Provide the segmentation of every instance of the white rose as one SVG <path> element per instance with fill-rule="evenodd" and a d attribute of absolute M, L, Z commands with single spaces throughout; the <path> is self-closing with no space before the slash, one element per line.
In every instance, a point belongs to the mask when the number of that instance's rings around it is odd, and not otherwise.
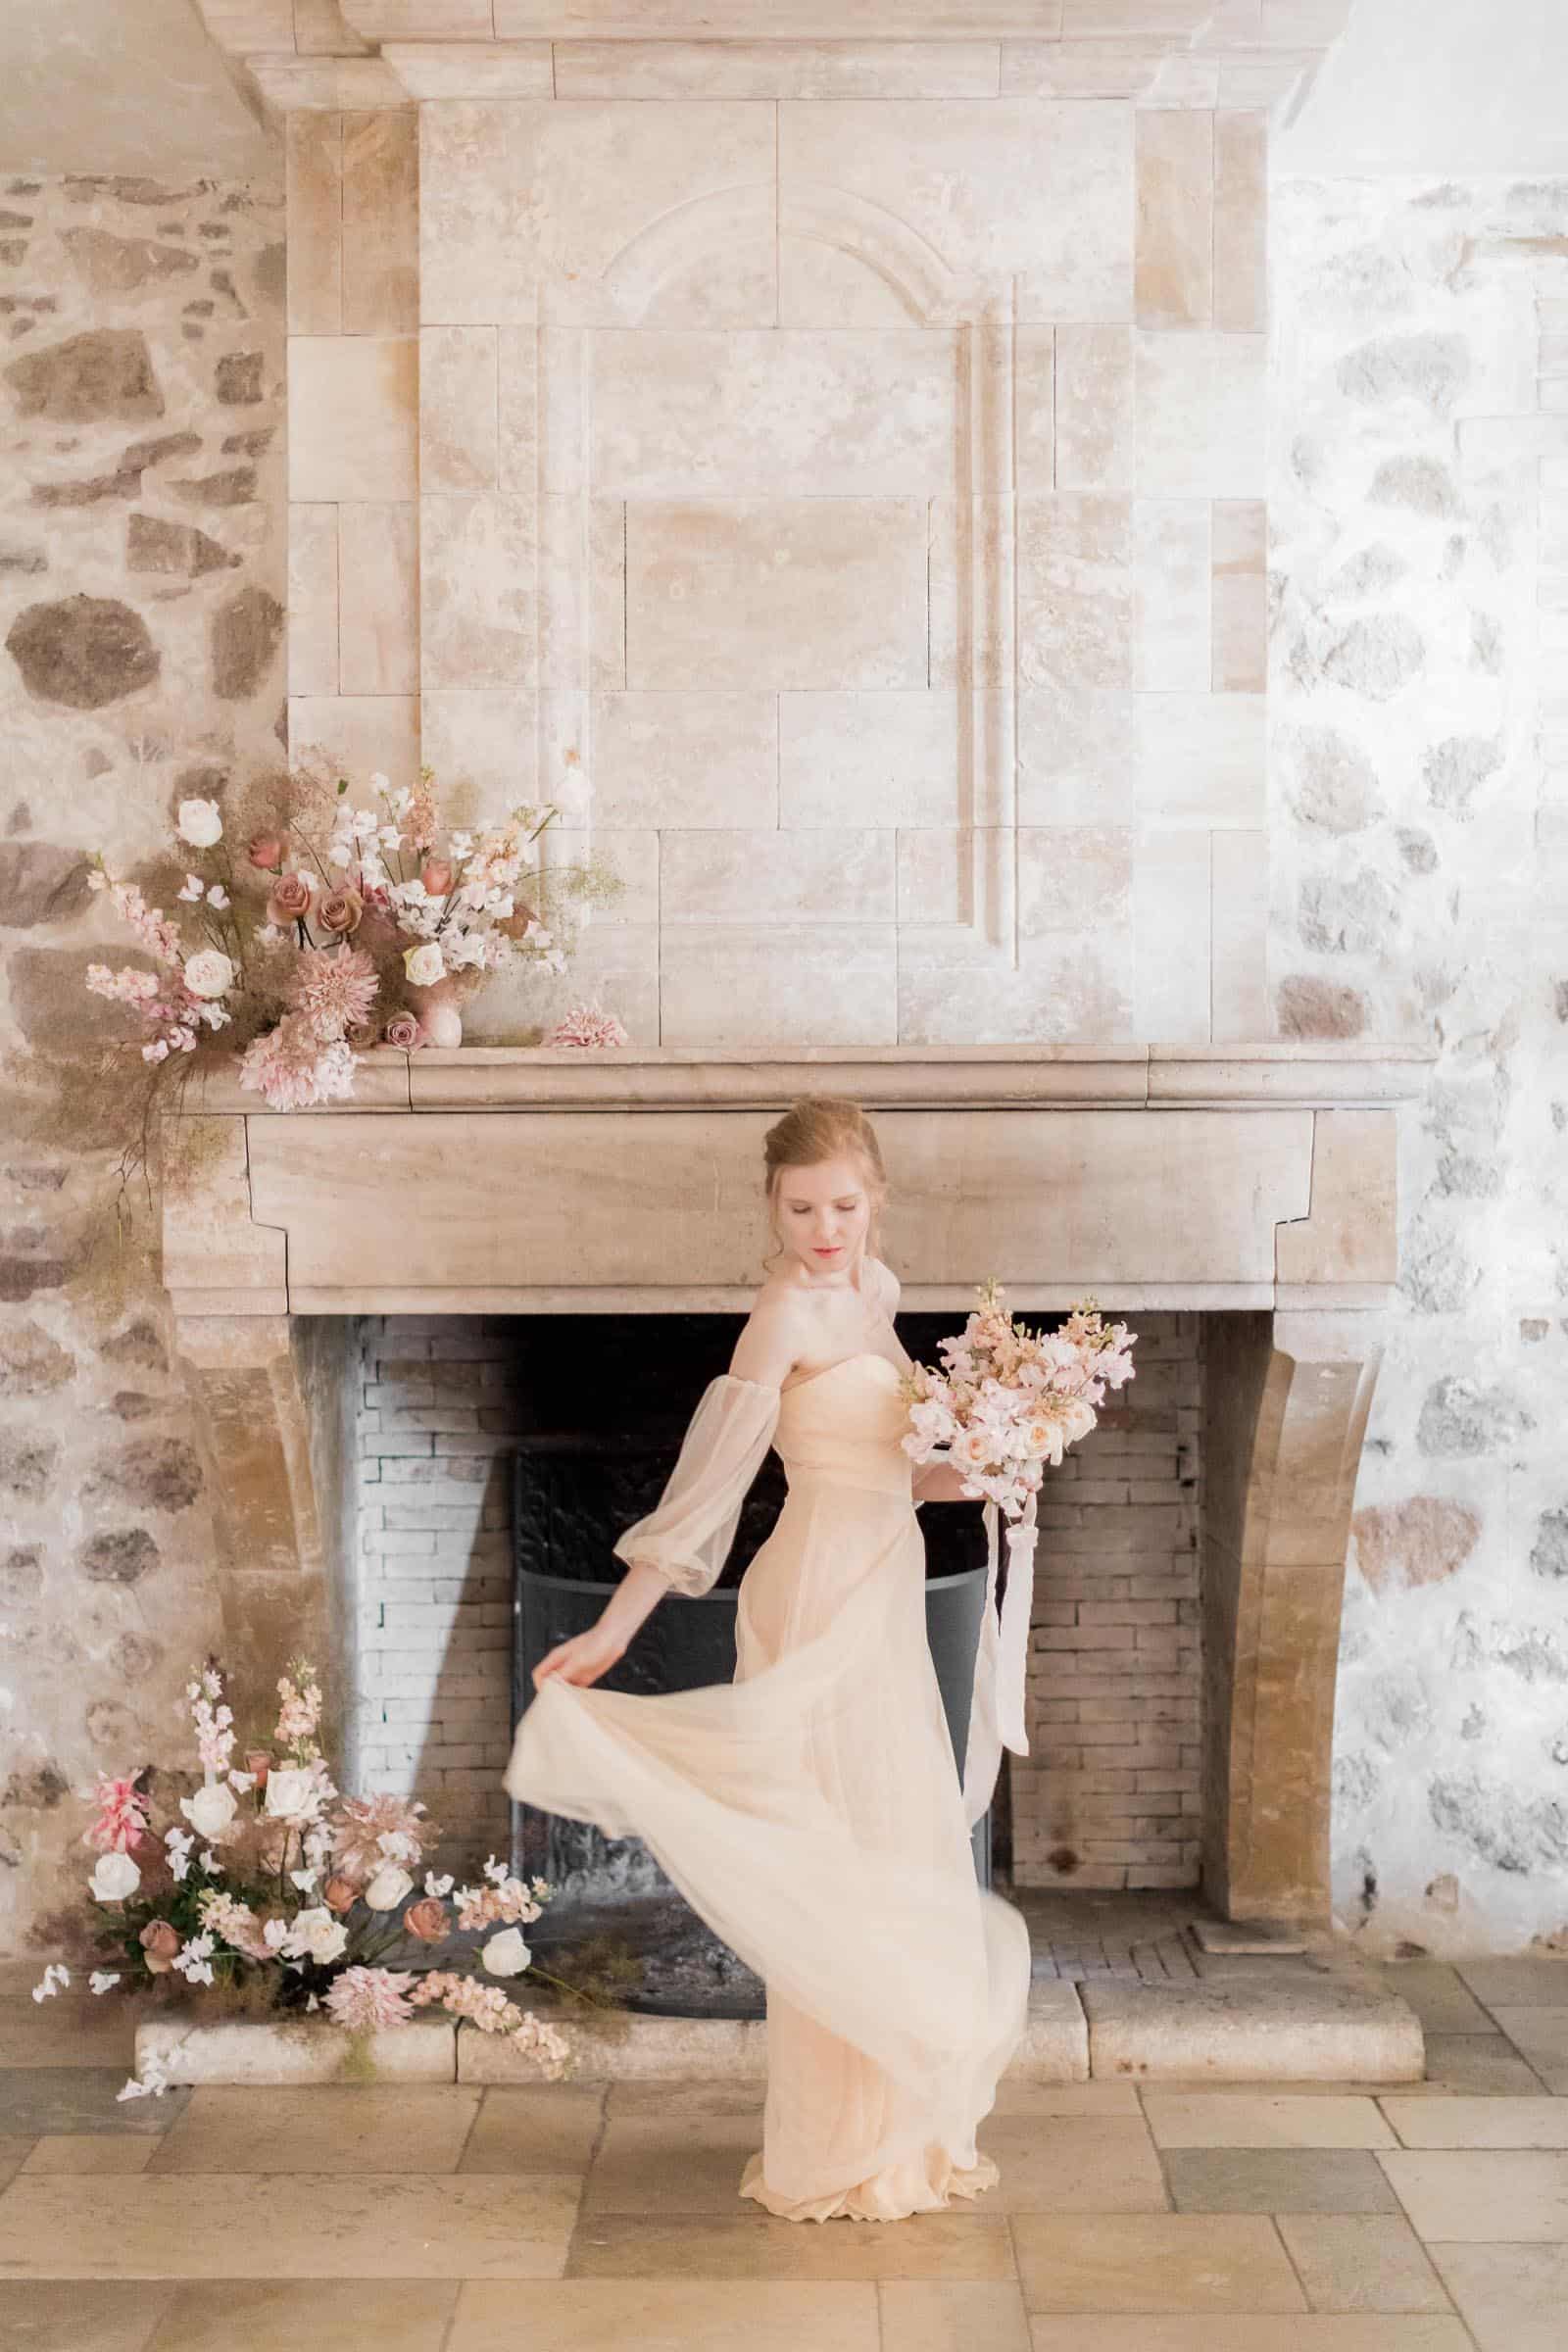
<path fill-rule="evenodd" d="M 218 803 L 211 799 L 194 798 L 181 801 L 177 814 L 177 830 L 181 839 L 192 846 L 206 848 L 214 846 L 221 838 L 222 826 L 221 813 Z"/>
<path fill-rule="evenodd" d="M 412 986 L 433 985 L 446 976 L 445 965 L 440 945 L 432 940 L 404 951 L 404 960 L 407 979 Z"/>
<path fill-rule="evenodd" d="M 180 1799 L 180 1809 L 198 1836 L 210 1841 L 220 1841 L 236 1816 L 237 1804 L 233 1793 L 223 1783 L 215 1783 L 198 1789 L 193 1797 Z"/>
<path fill-rule="evenodd" d="M 235 966 L 227 956 L 216 949 L 208 949 L 188 957 L 183 968 L 184 983 L 192 994 L 204 1000 L 215 1000 L 224 995 L 233 984 L 235 977 Z"/>
<path fill-rule="evenodd" d="M 298 1912 L 280 1948 L 286 1956 L 311 1959 L 324 1965 L 341 1956 L 348 1943 L 348 1932 L 325 1906 L 315 1906 Z"/>
<path fill-rule="evenodd" d="M 482 1948 L 481 1957 L 484 1968 L 493 1975 L 508 1978 L 520 1974 L 530 1963 L 532 1953 L 515 1927 L 506 1930 L 492 1937 Z"/>
<path fill-rule="evenodd" d="M 380 1911 L 394 1910 L 412 1890 L 414 1882 L 410 1874 L 396 1863 L 385 1863 L 377 1870 L 364 1889 L 363 1898 L 369 1909 Z"/>
<path fill-rule="evenodd" d="M 92 1894 L 100 1902 L 120 1902 L 131 1895 L 139 1886 L 141 1874 L 138 1866 L 128 1853 L 109 1850 L 100 1856 L 93 1870 L 89 1884 Z"/>
<path fill-rule="evenodd" d="M 315 1793 L 315 1774 L 310 1768 L 271 1768 L 267 1781 L 265 1810 L 270 1816 L 286 1819 L 298 1819 L 308 1814 L 313 1808 Z"/>

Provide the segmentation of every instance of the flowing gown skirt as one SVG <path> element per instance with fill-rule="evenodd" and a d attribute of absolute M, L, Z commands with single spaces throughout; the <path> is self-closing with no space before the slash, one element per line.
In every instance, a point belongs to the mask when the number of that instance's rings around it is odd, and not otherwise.
<path fill-rule="evenodd" d="M 1018 1912 L 977 1885 L 956 1768 L 925 1630 L 925 1551 L 896 1433 L 904 1424 L 896 1394 L 863 1357 L 786 1393 L 777 1445 L 791 1477 L 787 1505 L 740 1586 L 735 1682 L 651 1697 L 546 1681 L 524 1715 L 505 1781 L 512 1795 L 616 1835 L 639 1834 L 695 1911 L 765 1981 L 767 2081 L 762 2149 L 747 2161 L 738 2191 L 785 2218 L 892 2220 L 980 2192 L 999 2178 L 973 2136 L 1025 2025 L 1030 1967 L 1027 1928 Z"/>

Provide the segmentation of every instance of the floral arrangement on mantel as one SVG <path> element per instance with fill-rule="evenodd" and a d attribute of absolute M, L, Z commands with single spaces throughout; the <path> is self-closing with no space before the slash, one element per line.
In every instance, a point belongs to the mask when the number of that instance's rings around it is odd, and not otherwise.
<path fill-rule="evenodd" d="M 503 1983 L 529 1974 L 560 1983 L 535 1966 L 520 1929 L 538 1918 L 553 1889 L 543 1878 L 524 1883 L 491 1858 L 480 1883 L 457 1887 L 451 1875 L 416 1875 L 437 1835 L 422 1803 L 386 1793 L 361 1798 L 339 1792 L 318 1740 L 322 1695 L 313 1667 L 302 1659 L 276 1683 L 280 1707 L 270 1743 L 246 1749 L 242 1769 L 232 1761 L 237 1735 L 219 1666 L 209 1660 L 186 1689 L 203 1778 L 167 1827 L 154 1832 L 148 1771 L 96 1781 L 95 1817 L 81 1840 L 98 1853 L 87 1886 L 98 1915 L 95 1942 L 104 1964 L 88 1976 L 94 1995 L 122 1986 L 146 1990 L 169 1978 L 287 2016 L 318 2015 L 357 2035 L 399 2026 L 433 2006 L 486 2034 L 505 2035 L 553 2081 L 573 2071 L 571 2046 L 557 2028 L 510 2000 Z M 384 1964 L 395 1950 L 445 1945 L 462 1938 L 458 1964 L 419 1970 Z M 150 2059 L 120 2092 L 121 2100 L 162 2093 L 169 2082 Z M 41 2002 L 72 1982 L 69 1966 L 50 1963 L 31 1996 Z"/>
<path fill-rule="evenodd" d="M 551 806 L 518 806 L 499 825 L 466 830 L 445 823 L 429 769 L 413 789 L 369 778 L 378 808 L 355 805 L 348 779 L 306 765 L 290 770 L 263 804 L 237 854 L 218 800 L 190 797 L 178 805 L 176 860 L 166 875 L 176 917 L 150 904 L 140 884 L 112 878 L 99 858 L 90 877 L 136 938 L 153 965 L 89 966 L 86 987 L 131 1010 L 140 1025 L 139 1051 L 153 1096 L 198 1067 L 237 1061 L 238 1083 L 280 1111 L 347 1099 L 364 1051 L 382 1046 L 408 1051 L 462 1042 L 462 1006 L 493 974 L 521 959 L 560 973 L 566 960 L 545 906 L 612 898 L 621 885 L 590 859 L 542 873 L 536 844 L 558 811 Z"/>

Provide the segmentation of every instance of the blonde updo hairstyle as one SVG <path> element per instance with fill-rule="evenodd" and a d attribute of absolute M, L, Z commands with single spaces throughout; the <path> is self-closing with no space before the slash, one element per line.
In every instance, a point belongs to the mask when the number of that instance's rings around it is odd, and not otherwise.
<path fill-rule="evenodd" d="M 864 1254 L 874 1256 L 880 1252 L 879 1217 L 887 1198 L 887 1179 L 881 1152 L 871 1123 L 858 1104 L 845 1098 L 815 1096 L 799 1098 L 764 1137 L 764 1190 L 769 1225 L 776 1247 L 762 1261 L 767 1272 L 784 1246 L 777 1222 L 778 1180 L 786 1170 L 816 1166 L 840 1157 L 858 1161 L 871 1206 Z"/>

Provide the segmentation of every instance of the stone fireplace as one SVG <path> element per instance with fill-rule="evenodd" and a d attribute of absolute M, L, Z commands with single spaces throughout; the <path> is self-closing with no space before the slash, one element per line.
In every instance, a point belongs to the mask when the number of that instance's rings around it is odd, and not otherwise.
<path fill-rule="evenodd" d="M 1223 1051 L 1048 1049 L 825 1051 L 804 1057 L 483 1050 L 375 1057 L 358 1102 L 329 1112 L 276 1116 L 212 1094 L 167 1130 L 164 1267 L 221 1500 L 222 1585 L 229 1646 L 264 1670 L 308 1639 L 328 1653 L 359 1779 L 420 1788 L 458 1840 L 499 1846 L 507 1825 L 498 1780 L 510 1738 L 507 1452 L 516 1442 L 516 1317 L 646 1315 L 654 1362 L 660 1314 L 744 1311 L 758 1278 L 760 1137 L 779 1107 L 807 1088 L 850 1092 L 876 1115 L 894 1189 L 886 1245 L 908 1311 L 959 1316 L 992 1273 L 1020 1312 L 1057 1310 L 1087 1292 L 1148 1333 L 1138 1382 L 1048 1493 L 1033 1633 L 1028 1757 L 1009 1766 L 1011 1863 L 1015 1885 L 1201 1886 L 1234 1916 L 1320 1922 L 1327 1914 L 1329 1773 L 1341 1596 L 1350 1503 L 1393 1277 L 1396 1104 L 1419 1088 L 1425 1061 L 1345 1046 Z"/>

